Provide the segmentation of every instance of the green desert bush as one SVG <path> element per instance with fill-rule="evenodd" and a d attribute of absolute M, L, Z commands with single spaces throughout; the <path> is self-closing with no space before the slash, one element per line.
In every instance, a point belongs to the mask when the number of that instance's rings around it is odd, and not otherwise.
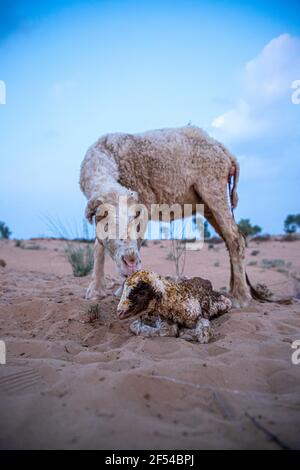
<path fill-rule="evenodd" d="M 261 263 L 263 268 L 269 269 L 280 268 L 284 267 L 285 265 L 285 261 L 281 259 L 263 259 Z"/>
<path fill-rule="evenodd" d="M 174 255 L 172 251 L 171 251 L 167 254 L 166 259 L 170 261 L 174 261 L 175 259 Z"/>
<path fill-rule="evenodd" d="M 251 252 L 251 256 L 256 256 L 261 252 L 258 250 L 254 250 Z"/>
<path fill-rule="evenodd" d="M 100 319 L 100 308 L 98 303 L 94 304 L 92 304 L 89 306 L 87 310 L 88 322 L 91 323 L 95 322 L 95 321 Z"/>
<path fill-rule="evenodd" d="M 59 238 L 65 240 L 65 247 L 64 252 L 66 257 L 72 268 L 73 274 L 76 277 L 82 277 L 90 274 L 93 268 L 93 248 L 92 244 L 93 240 L 89 232 L 87 222 L 83 220 L 81 232 L 77 230 L 75 236 L 70 236 L 70 232 L 60 220 L 56 221 L 48 217 L 47 218 L 47 224 L 51 231 Z"/>
<path fill-rule="evenodd" d="M 8 227 L 4 222 L 0 221 L 0 239 L 9 239 L 11 234 L 12 233 Z"/>
<path fill-rule="evenodd" d="M 262 229 L 260 226 L 251 224 L 250 219 L 241 219 L 238 224 L 238 226 L 241 232 L 247 237 L 254 236 L 258 234 L 259 233 L 261 233 Z"/>
<path fill-rule="evenodd" d="M 248 261 L 248 266 L 256 266 L 257 265 L 257 261 L 250 261 L 249 263 Z"/>
<path fill-rule="evenodd" d="M 79 242 L 68 242 L 66 247 L 65 252 L 67 259 L 72 267 L 74 277 L 82 277 L 90 274 L 93 268 L 93 250 L 91 244 L 86 244 L 84 245 Z"/>
<path fill-rule="evenodd" d="M 258 243 L 263 242 L 267 242 L 271 240 L 272 239 L 271 235 L 266 233 L 267 234 L 258 235 L 251 237 L 251 240 L 256 242 Z"/>
<path fill-rule="evenodd" d="M 300 234 L 295 232 L 293 233 L 287 233 L 283 236 L 281 240 L 283 241 L 290 242 L 300 240 Z"/>
<path fill-rule="evenodd" d="M 292 234 L 296 233 L 297 229 L 299 229 L 300 227 L 300 214 L 291 214 L 287 216 L 284 222 L 284 230 L 286 234 Z"/>
<path fill-rule="evenodd" d="M 42 249 L 40 245 L 34 244 L 29 244 L 29 245 L 24 247 L 25 249 L 30 250 L 40 250 Z"/>

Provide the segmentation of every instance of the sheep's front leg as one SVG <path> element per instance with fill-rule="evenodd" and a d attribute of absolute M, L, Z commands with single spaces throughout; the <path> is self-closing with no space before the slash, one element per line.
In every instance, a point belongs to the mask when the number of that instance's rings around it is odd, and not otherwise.
<path fill-rule="evenodd" d="M 99 298 L 104 297 L 106 294 L 105 290 L 104 267 L 105 254 L 104 253 L 104 246 L 96 239 L 94 247 L 94 266 L 92 276 L 92 280 L 87 290 L 86 295 L 86 299 Z"/>
<path fill-rule="evenodd" d="M 198 342 L 202 344 L 204 344 L 208 343 L 211 337 L 211 328 L 209 320 L 203 318 L 199 319 L 195 328 L 185 328 L 181 329 L 179 333 L 179 337 L 188 341 L 193 341 Z"/>
<path fill-rule="evenodd" d="M 170 324 L 167 322 L 162 320 L 158 317 L 152 325 L 145 321 L 141 319 L 136 320 L 131 323 L 130 328 L 131 332 L 137 335 L 141 335 L 146 337 L 163 336 L 168 336 L 173 337 L 178 336 L 178 326 L 174 323 Z"/>

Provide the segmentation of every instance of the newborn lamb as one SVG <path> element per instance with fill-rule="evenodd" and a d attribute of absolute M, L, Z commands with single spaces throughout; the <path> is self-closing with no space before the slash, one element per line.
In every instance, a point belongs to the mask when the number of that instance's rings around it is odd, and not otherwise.
<path fill-rule="evenodd" d="M 177 282 L 170 281 L 151 271 L 137 271 L 126 279 L 117 311 L 118 317 L 122 319 L 139 315 L 139 319 L 135 320 L 130 326 L 131 331 L 136 335 L 151 336 L 178 336 L 190 341 L 197 341 L 201 343 L 207 343 L 211 336 L 210 319 L 229 311 L 232 305 L 230 299 L 214 291 L 210 281 L 197 277 Z"/>

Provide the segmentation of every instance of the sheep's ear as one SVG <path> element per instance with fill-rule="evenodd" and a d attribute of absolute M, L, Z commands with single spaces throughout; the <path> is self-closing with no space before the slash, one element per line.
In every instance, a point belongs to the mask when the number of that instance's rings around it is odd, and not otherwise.
<path fill-rule="evenodd" d="M 92 224 L 93 222 L 93 218 L 95 215 L 97 211 L 97 209 L 102 203 L 103 205 L 103 200 L 99 197 L 94 197 L 89 200 L 85 210 L 85 216 L 90 223 Z"/>

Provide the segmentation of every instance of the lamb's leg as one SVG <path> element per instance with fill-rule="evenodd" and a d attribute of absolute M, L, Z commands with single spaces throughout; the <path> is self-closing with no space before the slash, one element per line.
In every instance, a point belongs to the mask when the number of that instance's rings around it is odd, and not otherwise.
<path fill-rule="evenodd" d="M 171 323 L 171 324 L 167 322 L 162 320 L 158 317 L 154 322 L 153 326 L 147 322 L 143 321 L 142 319 L 138 319 L 132 322 L 130 326 L 130 331 L 136 335 L 139 335 L 147 337 L 162 336 L 171 336 L 173 337 L 178 336 L 178 328 L 175 323 Z"/>
<path fill-rule="evenodd" d="M 230 284 L 230 292 L 233 298 L 233 306 L 239 307 L 248 305 L 251 299 L 251 295 L 246 280 L 245 266 L 244 265 L 245 241 L 243 237 L 240 233 L 229 208 L 228 202 L 226 181 L 214 179 L 204 187 L 196 188 L 204 202 L 204 213 L 205 217 L 218 233 L 224 240 L 229 251 L 231 271 Z"/>
<path fill-rule="evenodd" d="M 188 341 L 193 341 L 198 342 L 202 344 L 204 344 L 208 343 L 211 337 L 211 328 L 209 320 L 202 318 L 200 319 L 199 319 L 195 328 L 183 328 L 180 330 L 179 337 Z"/>
<path fill-rule="evenodd" d="M 94 247 L 94 266 L 92 276 L 92 280 L 87 290 L 86 295 L 86 299 L 99 298 L 106 296 L 105 288 L 104 267 L 105 254 L 103 245 L 96 239 Z"/>

